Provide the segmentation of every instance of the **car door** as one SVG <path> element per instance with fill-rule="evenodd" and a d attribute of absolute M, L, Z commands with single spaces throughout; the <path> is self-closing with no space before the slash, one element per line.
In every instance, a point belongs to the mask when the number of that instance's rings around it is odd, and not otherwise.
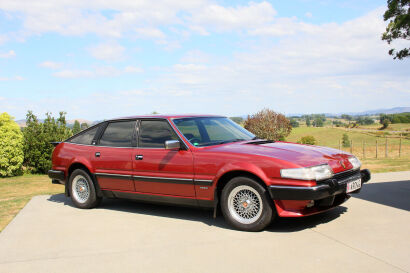
<path fill-rule="evenodd" d="M 133 191 L 135 190 L 132 176 L 133 172 L 132 157 L 134 151 L 135 137 L 135 130 L 136 120 L 123 120 L 121 121 L 112 121 L 108 122 L 105 129 L 97 142 L 92 155 L 91 156 L 91 160 L 95 170 L 95 174 L 100 187 L 103 190 L 110 190 Z"/>
<path fill-rule="evenodd" d="M 163 119 L 143 119 L 138 122 L 138 146 L 133 155 L 134 181 L 135 190 L 139 192 L 166 195 L 191 197 L 195 197 L 195 190 L 193 182 L 193 157 L 191 151 L 187 149 L 173 150 L 169 150 L 165 149 L 165 140 L 180 140 L 169 124 L 167 120 Z"/>

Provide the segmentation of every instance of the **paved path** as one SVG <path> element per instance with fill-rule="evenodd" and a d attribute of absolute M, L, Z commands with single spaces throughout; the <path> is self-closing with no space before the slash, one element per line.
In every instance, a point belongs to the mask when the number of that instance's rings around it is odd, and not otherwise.
<path fill-rule="evenodd" d="M 410 270 L 410 172 L 375 174 L 370 184 L 365 185 L 363 191 L 338 208 L 327 213 L 303 219 L 291 219 L 281 220 L 264 232 L 250 233 L 231 230 L 220 216 L 214 221 L 210 212 L 195 209 L 160 206 L 120 200 L 105 200 L 100 209 L 82 210 L 74 208 L 69 200 L 62 195 L 34 197 L 9 225 L 0 234 L 0 272 L 405 272 Z"/>

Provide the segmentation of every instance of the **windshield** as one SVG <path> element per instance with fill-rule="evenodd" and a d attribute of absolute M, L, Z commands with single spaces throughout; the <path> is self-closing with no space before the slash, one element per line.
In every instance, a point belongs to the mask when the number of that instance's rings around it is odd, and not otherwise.
<path fill-rule="evenodd" d="M 214 145 L 245 140 L 251 140 L 255 138 L 254 135 L 236 123 L 229 119 L 224 117 L 195 117 L 193 118 L 183 118 L 173 119 L 173 121 L 179 130 L 191 144 L 198 147 Z"/>

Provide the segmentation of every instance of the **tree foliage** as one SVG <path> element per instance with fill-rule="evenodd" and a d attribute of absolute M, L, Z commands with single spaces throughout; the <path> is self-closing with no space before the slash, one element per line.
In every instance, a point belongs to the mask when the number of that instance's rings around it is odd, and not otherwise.
<path fill-rule="evenodd" d="M 392 41 L 399 39 L 410 40 L 410 0 L 387 0 L 388 8 L 384 14 L 384 21 L 389 21 L 386 31 L 382 34 L 382 40 L 386 40 L 389 45 Z M 389 50 L 388 54 L 394 56 L 394 59 L 402 59 L 410 56 L 410 47 L 396 51 L 394 48 Z"/>
<path fill-rule="evenodd" d="M 81 127 L 79 121 L 77 120 L 75 120 L 72 131 L 73 131 L 73 134 L 76 134 L 80 132 L 81 131 Z"/>
<path fill-rule="evenodd" d="M 258 137 L 263 139 L 276 140 L 284 140 L 286 136 L 290 135 L 292 128 L 288 119 L 282 114 L 277 113 L 272 110 L 268 109 L 263 109 L 255 114 L 250 116 L 245 120 L 244 127 L 250 131 Z"/>
<path fill-rule="evenodd" d="M 4 112 L 0 116 L 0 177 L 12 176 L 22 174 L 22 165 L 24 157 L 23 148 L 23 135 L 18 125 L 9 114 Z"/>
<path fill-rule="evenodd" d="M 342 143 L 343 147 L 350 147 L 350 143 L 348 135 L 345 133 L 344 133 L 342 137 Z"/>
<path fill-rule="evenodd" d="M 316 143 L 316 139 L 312 136 L 303 136 L 298 142 L 298 143 L 311 145 L 315 145 Z"/>
<path fill-rule="evenodd" d="M 35 173 L 46 173 L 51 167 L 51 159 L 53 148 L 52 142 L 64 140 L 72 135 L 72 131 L 66 125 L 65 112 L 60 112 L 57 119 L 51 116 L 51 113 L 46 113 L 46 118 L 43 123 L 40 123 L 37 117 L 29 110 L 26 116 L 26 126 L 23 130 L 24 138 L 24 164 L 26 167 L 28 172 Z"/>
<path fill-rule="evenodd" d="M 85 130 L 85 129 L 89 128 L 89 126 L 86 122 L 82 122 L 84 123 L 81 123 L 81 130 Z"/>
<path fill-rule="evenodd" d="M 295 119 L 291 118 L 290 120 L 290 124 L 292 127 L 293 128 L 299 127 L 299 122 Z"/>

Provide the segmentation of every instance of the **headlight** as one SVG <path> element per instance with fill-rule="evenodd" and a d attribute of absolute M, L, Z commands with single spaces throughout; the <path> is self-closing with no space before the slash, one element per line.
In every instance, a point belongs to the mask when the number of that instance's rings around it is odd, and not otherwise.
<path fill-rule="evenodd" d="M 329 165 L 327 164 L 322 164 L 324 165 L 320 165 L 311 167 L 301 168 L 284 169 L 280 169 L 281 177 L 286 178 L 296 179 L 303 180 L 315 180 L 317 181 L 327 179 L 333 176 L 333 172 Z"/>
<path fill-rule="evenodd" d="M 359 159 L 358 159 L 354 156 L 350 157 L 348 159 L 351 164 L 352 164 L 354 170 L 355 169 L 359 169 L 361 167 L 361 163 Z"/>

